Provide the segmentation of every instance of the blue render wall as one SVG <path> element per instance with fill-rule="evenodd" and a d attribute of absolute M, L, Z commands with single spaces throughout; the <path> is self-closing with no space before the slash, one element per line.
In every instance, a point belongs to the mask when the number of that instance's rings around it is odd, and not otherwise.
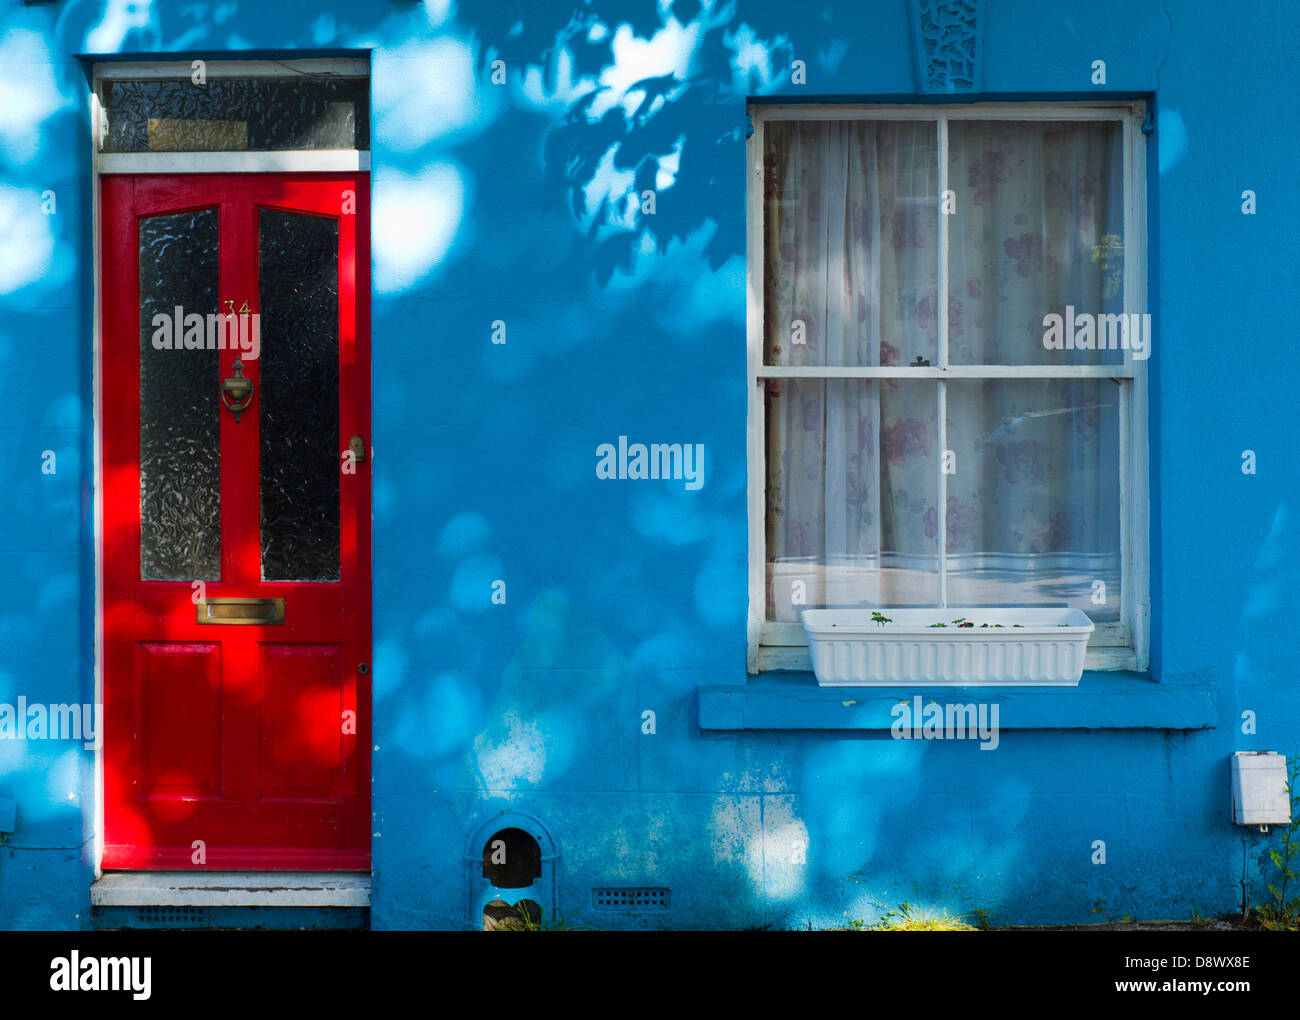
<path fill-rule="evenodd" d="M 1295 534 L 1298 440 L 1294 364 L 1295 233 L 1299 28 L 1280 0 L 1166 3 L 987 0 L 984 6 L 983 97 L 1152 97 L 1147 204 L 1155 352 L 1150 362 L 1152 682 L 1162 696 L 1196 698 L 1209 718 L 1171 730 L 1158 702 L 1146 717 L 1118 693 L 1056 698 L 1033 729 L 1007 729 L 992 754 L 969 742 L 891 741 L 888 728 L 701 730 L 700 687 L 745 687 L 746 563 L 745 144 L 747 99 L 917 101 L 906 3 L 606 0 L 516 3 L 67 1 L 0 11 L 0 372 L 9 382 L 0 409 L 0 703 L 93 701 L 95 608 L 92 192 L 86 75 L 75 55 L 250 56 L 368 53 L 372 56 L 374 577 L 373 927 L 456 928 L 470 926 L 468 837 L 502 809 L 537 818 L 554 838 L 558 911 L 569 922 L 607 927 L 813 927 L 875 916 L 902 901 L 1011 924 L 1219 913 L 1264 896 L 1269 840 L 1231 824 L 1227 759 L 1235 749 L 1294 750 L 1300 736 L 1292 647 L 1300 603 Z M 17 800 L 17 829 L 0 843 L 0 928 L 87 928 L 95 824 L 95 756 L 78 745 L 0 741 L 0 794 Z M 594 449 L 617 438 L 705 445 L 705 485 L 597 480 Z M 669 887 L 671 909 L 655 914 L 592 913 L 593 886 Z M 690 75 L 694 86 L 636 122 L 634 82 Z M 657 213 L 608 224 L 597 209 L 657 187 Z M 580 97 L 597 78 L 608 91 L 593 106 Z M 1106 61 L 1107 85 L 1091 85 L 1092 61 Z M 1258 474 L 1241 473 L 1242 450 L 1256 451 Z M 806 61 L 807 85 L 790 83 L 794 59 Z M 1245 189 L 1257 192 L 1258 215 L 1241 214 Z M 494 59 L 505 60 L 506 85 L 490 82 Z M 57 473 L 41 473 L 43 450 L 56 451 Z M 491 344 L 493 321 L 506 323 L 507 343 Z M 505 605 L 490 599 L 496 579 L 507 582 Z M 1093 864 L 1093 841 L 1106 842 L 1106 864 Z"/>

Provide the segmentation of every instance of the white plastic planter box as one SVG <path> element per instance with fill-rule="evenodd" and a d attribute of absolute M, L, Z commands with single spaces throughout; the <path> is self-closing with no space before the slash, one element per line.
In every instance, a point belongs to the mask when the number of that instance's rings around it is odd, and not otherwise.
<path fill-rule="evenodd" d="M 871 609 L 809 609 L 802 614 L 817 683 L 823 686 L 1077 686 L 1081 678 L 1087 645 L 1095 625 L 1081 610 L 1068 608 L 996 609 L 950 607 L 925 609 L 878 609 L 890 622 L 873 622 Z M 964 618 L 975 626 L 957 627 L 953 621 Z M 938 621 L 946 627 L 931 627 Z"/>

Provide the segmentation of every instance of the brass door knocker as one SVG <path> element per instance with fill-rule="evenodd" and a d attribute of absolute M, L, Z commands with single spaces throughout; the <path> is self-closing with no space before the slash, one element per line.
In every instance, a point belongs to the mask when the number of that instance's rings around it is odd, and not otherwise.
<path fill-rule="evenodd" d="M 223 402 L 228 409 L 234 413 L 238 423 L 242 414 L 248 407 L 252 399 L 254 385 L 252 381 L 243 376 L 243 367 L 240 360 L 236 359 L 233 364 L 233 375 L 223 380 L 221 393 Z"/>

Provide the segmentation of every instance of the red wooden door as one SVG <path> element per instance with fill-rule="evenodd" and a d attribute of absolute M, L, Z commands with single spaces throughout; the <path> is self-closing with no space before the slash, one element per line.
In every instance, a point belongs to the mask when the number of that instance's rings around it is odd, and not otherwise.
<path fill-rule="evenodd" d="M 368 253 L 367 174 L 199 174 L 179 176 L 109 176 L 102 179 L 102 355 L 105 868 L 369 868 L 370 559 Z M 359 436 L 361 458 L 349 450 Z"/>

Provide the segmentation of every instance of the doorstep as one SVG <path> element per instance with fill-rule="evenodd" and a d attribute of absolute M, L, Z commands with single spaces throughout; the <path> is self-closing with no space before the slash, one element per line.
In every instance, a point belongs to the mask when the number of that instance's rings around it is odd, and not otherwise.
<path fill-rule="evenodd" d="M 144 871 L 130 872 L 106 872 L 90 886 L 91 904 L 95 907 L 180 906 L 227 907 L 369 907 L 371 877 L 369 872 Z"/>

